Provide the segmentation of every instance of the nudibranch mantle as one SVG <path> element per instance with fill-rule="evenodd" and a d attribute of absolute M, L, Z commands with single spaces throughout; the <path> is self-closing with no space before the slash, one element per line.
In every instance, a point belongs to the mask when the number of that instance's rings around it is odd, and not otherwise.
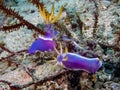
<path fill-rule="evenodd" d="M 61 54 L 57 56 L 57 63 L 61 65 L 65 68 L 72 70 L 83 70 L 88 72 L 89 73 L 94 73 L 102 66 L 102 62 L 97 58 L 89 58 L 76 54 L 72 53 L 68 53 L 66 54 Z"/>
<path fill-rule="evenodd" d="M 38 39 L 33 42 L 28 51 L 30 54 L 35 54 L 36 51 L 42 51 L 42 52 L 51 50 L 52 52 L 54 49 L 54 48 L 56 45 L 55 41 L 51 38 L 43 37 L 40 36 Z"/>

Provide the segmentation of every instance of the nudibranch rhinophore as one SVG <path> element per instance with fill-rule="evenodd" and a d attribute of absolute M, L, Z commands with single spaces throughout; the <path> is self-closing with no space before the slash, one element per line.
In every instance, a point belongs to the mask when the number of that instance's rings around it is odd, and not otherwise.
<path fill-rule="evenodd" d="M 55 64 L 58 64 L 64 67 L 65 68 L 72 70 L 81 70 L 85 71 L 89 73 L 95 73 L 102 65 L 102 61 L 99 60 L 99 58 L 89 58 L 76 54 L 72 53 L 68 53 L 67 48 L 65 53 L 62 53 L 62 45 L 60 45 L 61 50 L 60 54 L 56 48 L 55 49 L 58 54 L 57 59 L 56 57 L 57 63 Z"/>

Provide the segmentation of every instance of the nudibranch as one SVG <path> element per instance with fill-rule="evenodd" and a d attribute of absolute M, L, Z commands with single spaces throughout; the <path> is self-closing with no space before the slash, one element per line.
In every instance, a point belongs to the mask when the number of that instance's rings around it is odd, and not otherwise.
<path fill-rule="evenodd" d="M 89 73 L 95 73 L 102 65 L 102 61 L 99 60 L 99 58 L 88 58 L 77 54 L 71 53 L 68 52 L 67 48 L 65 49 L 65 53 L 62 53 L 62 46 L 60 43 L 60 52 L 58 52 L 58 51 L 55 47 L 55 51 L 59 54 L 58 55 L 56 59 L 57 61 L 56 66 L 57 64 L 63 66 L 65 68 L 72 70 L 81 70 L 85 71 Z"/>
<path fill-rule="evenodd" d="M 39 5 L 39 10 L 41 15 L 44 19 L 46 23 L 45 28 L 46 33 L 44 37 L 40 36 L 38 39 L 33 42 L 28 51 L 30 54 L 35 54 L 36 51 L 43 51 L 41 52 L 52 50 L 53 52 L 54 48 L 55 46 L 56 48 L 56 44 L 54 40 L 53 40 L 56 36 L 58 33 L 56 30 L 54 30 L 52 23 L 54 23 L 58 20 L 59 20 L 60 17 L 62 13 L 63 7 L 61 7 L 59 12 L 57 16 L 55 18 L 54 13 L 54 5 L 53 3 L 51 13 L 48 12 L 43 6 Z"/>

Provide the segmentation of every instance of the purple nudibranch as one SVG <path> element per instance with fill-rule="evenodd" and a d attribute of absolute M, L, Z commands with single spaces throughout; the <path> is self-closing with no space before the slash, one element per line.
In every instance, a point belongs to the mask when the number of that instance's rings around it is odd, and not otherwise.
<path fill-rule="evenodd" d="M 88 58 L 77 54 L 71 53 L 68 53 L 64 54 L 59 54 L 57 57 L 57 63 L 61 65 L 65 68 L 72 70 L 81 70 L 85 71 L 89 73 L 95 73 L 102 65 L 102 61 L 99 60 L 99 58 Z"/>
<path fill-rule="evenodd" d="M 55 41 L 51 38 L 41 37 L 38 38 L 38 39 L 33 42 L 28 51 L 30 54 L 35 54 L 36 51 L 42 51 L 42 52 L 51 50 L 52 52 L 54 49 L 54 48 L 56 45 Z"/>
<path fill-rule="evenodd" d="M 28 51 L 30 54 L 35 54 L 36 51 L 41 51 L 42 52 L 51 50 L 52 52 L 54 49 L 55 46 L 56 48 L 56 44 L 54 40 L 52 39 L 55 38 L 57 36 L 58 32 L 55 30 L 54 29 L 52 25 L 53 24 L 47 24 L 45 27 L 45 29 L 46 33 L 44 37 L 40 36 L 38 39 L 33 42 Z"/>

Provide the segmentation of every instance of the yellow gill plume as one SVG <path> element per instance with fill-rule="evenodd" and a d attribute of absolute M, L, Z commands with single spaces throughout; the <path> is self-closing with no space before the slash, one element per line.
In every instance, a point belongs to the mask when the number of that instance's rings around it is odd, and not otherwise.
<path fill-rule="evenodd" d="M 40 14 L 45 20 L 45 18 L 44 15 L 45 17 L 44 13 L 44 9 L 42 5 L 39 5 L 39 12 L 42 14 Z"/>
<path fill-rule="evenodd" d="M 56 47 L 54 47 L 55 52 L 59 55 L 59 54 L 63 54 L 62 45 L 61 41 L 60 43 L 59 41 L 60 48 L 60 52 L 58 51 Z M 50 63 L 55 62 L 56 62 L 57 58 L 53 56 L 54 59 L 46 62 Z M 59 65 L 58 61 L 56 64 L 52 66 L 51 70 L 55 70 L 55 68 L 58 64 Z M 68 48 L 66 46 L 65 48 L 65 54 L 69 53 L 68 52 Z M 68 60 L 68 56 L 66 56 L 63 60 L 63 61 L 67 61 Z M 62 64 L 60 66 L 64 67 Z"/>
<path fill-rule="evenodd" d="M 46 24 L 50 23 L 54 23 L 59 20 L 61 15 L 63 11 L 63 7 L 62 5 L 57 16 L 55 18 L 54 13 L 54 3 L 52 6 L 51 13 L 50 13 L 45 9 L 43 5 L 39 5 L 39 11 L 44 20 L 45 20 Z"/>
<path fill-rule="evenodd" d="M 53 17 L 52 23 L 54 23 L 59 20 L 61 15 L 63 11 L 63 6 L 61 6 L 58 14 L 54 19 Z"/>
<path fill-rule="evenodd" d="M 54 17 L 54 5 L 53 3 L 51 13 L 49 17 L 49 21 L 53 21 L 52 20 Z"/>

